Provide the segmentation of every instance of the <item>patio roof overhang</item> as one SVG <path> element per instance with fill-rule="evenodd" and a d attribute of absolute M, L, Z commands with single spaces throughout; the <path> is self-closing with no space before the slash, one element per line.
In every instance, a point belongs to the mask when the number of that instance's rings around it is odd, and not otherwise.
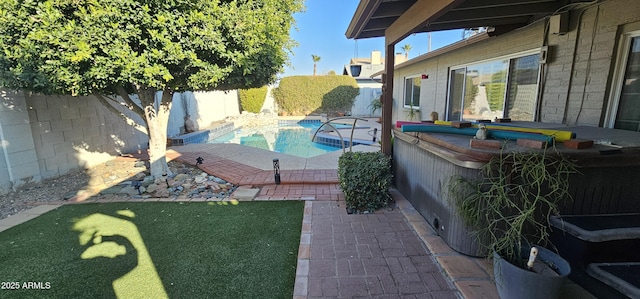
<path fill-rule="evenodd" d="M 586 2 L 585 0 L 361 0 L 346 31 L 346 37 L 350 39 L 360 39 L 378 37 L 386 37 L 386 45 L 397 43 L 412 33 L 416 33 L 468 28 L 489 27 L 493 34 L 500 34 L 526 25 L 553 14 L 564 7 L 575 3 Z"/>
<path fill-rule="evenodd" d="M 570 9 L 572 5 L 589 1 L 587 0 L 361 0 L 346 31 L 346 37 L 350 39 L 360 39 L 378 37 L 385 37 L 385 71 L 383 77 L 381 151 L 387 155 L 391 155 L 392 105 L 393 99 L 392 94 L 393 86 L 395 45 L 410 34 L 455 29 L 486 27 L 489 35 L 494 36 L 522 27 L 561 11 Z"/>

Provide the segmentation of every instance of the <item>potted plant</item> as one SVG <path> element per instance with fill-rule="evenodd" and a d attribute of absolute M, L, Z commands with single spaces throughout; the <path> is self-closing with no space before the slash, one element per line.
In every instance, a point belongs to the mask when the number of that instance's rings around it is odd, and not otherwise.
<path fill-rule="evenodd" d="M 453 202 L 459 215 L 465 224 L 474 231 L 480 244 L 492 254 L 494 261 L 494 277 L 500 298 L 557 298 L 570 270 L 569 264 L 558 255 L 543 247 L 549 245 L 550 216 L 559 214 L 558 206 L 570 198 L 569 187 L 569 176 L 577 171 L 576 164 L 559 154 L 550 154 L 547 149 L 540 152 L 520 152 L 502 153 L 494 158 L 482 168 L 478 178 L 453 177 L 448 186 L 449 197 Z M 528 263 L 532 246 L 538 250 L 536 263 Z"/>
<path fill-rule="evenodd" d="M 380 98 L 375 98 L 377 99 L 372 100 L 368 106 L 369 107 L 371 111 L 371 115 L 374 115 L 376 111 L 382 109 L 382 102 Z"/>
<path fill-rule="evenodd" d="M 419 110 L 415 109 L 414 106 L 410 106 L 406 113 L 406 115 L 409 121 L 412 122 L 419 119 Z"/>
<path fill-rule="evenodd" d="M 368 106 L 369 107 L 371 111 L 371 115 L 373 116 L 377 110 L 381 110 L 382 108 L 382 103 L 381 99 L 382 95 L 380 97 L 373 100 L 372 100 Z M 378 117 L 378 118 L 377 122 L 380 123 L 381 121 L 381 117 Z"/>

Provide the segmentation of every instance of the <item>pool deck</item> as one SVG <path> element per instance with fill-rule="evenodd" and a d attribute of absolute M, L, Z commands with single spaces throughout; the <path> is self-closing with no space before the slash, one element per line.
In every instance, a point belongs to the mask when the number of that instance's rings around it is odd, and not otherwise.
<path fill-rule="evenodd" d="M 337 162 L 342 150 L 307 159 L 234 144 L 190 144 L 170 148 L 166 156 L 195 166 L 197 157 L 203 158 L 203 163 L 197 166 L 203 170 L 245 188 L 260 189 L 254 200 L 305 200 L 305 205 L 294 291 L 294 299 L 316 298 L 499 298 L 491 274 L 491 262 L 482 258 L 474 258 L 462 255 L 449 248 L 406 199 L 397 190 L 390 190 L 394 201 L 391 207 L 369 214 L 347 214 L 343 194 L 338 185 L 337 172 Z M 28 220 L 57 207 L 47 204 L 0 221 L 0 231 Z M 595 298 L 576 285 L 568 282 L 561 298 Z M 279 158 L 281 184 L 274 183 L 273 158 Z M 378 151 L 378 146 L 354 146 L 353 151 Z M 363 129 L 353 136 L 369 136 L 368 129 Z M 179 198 L 174 201 L 191 201 L 187 198 Z"/>

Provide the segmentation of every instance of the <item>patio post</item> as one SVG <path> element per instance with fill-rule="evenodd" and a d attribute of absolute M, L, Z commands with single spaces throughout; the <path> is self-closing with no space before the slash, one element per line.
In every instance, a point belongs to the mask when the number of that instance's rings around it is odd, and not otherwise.
<path fill-rule="evenodd" d="M 380 141 L 381 141 L 381 152 L 389 157 L 392 153 L 391 135 L 392 127 L 393 90 L 393 84 L 395 57 L 395 43 L 391 43 L 386 45 L 385 54 L 386 55 L 385 62 L 385 72 L 383 76 L 382 117 L 382 129 Z"/>

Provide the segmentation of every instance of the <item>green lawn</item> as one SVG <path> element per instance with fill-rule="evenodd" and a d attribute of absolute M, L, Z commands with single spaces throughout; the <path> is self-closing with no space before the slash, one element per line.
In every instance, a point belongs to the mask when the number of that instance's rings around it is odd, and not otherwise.
<path fill-rule="evenodd" d="M 115 298 L 292 298 L 304 204 L 302 201 L 279 201 L 275 202 L 203 203 L 121 203 L 66 205 L 25 223 L 0 233 L 0 298 Z M 21 290 L 6 290 L 17 287 Z"/>

